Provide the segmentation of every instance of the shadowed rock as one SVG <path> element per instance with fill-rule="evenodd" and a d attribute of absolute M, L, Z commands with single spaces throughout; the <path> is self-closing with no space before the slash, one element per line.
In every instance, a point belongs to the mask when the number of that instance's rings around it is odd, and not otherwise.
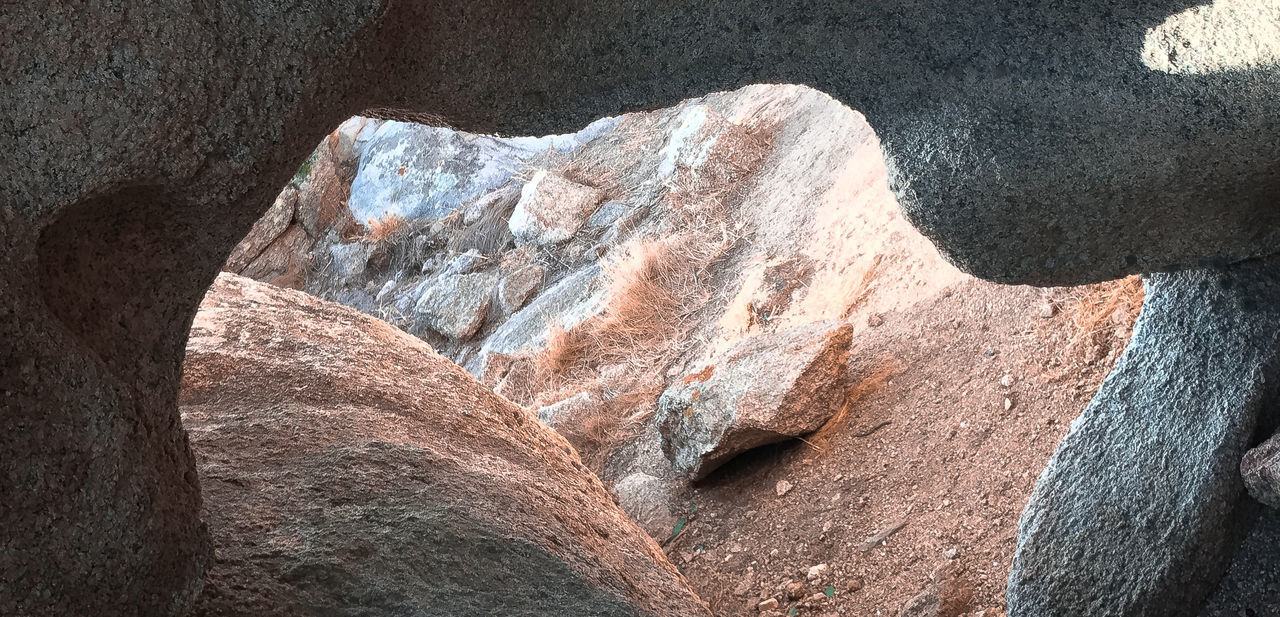
<path fill-rule="evenodd" d="M 205 490 L 204 514 L 218 555 L 193 615 L 431 615 L 482 616 L 602 615 L 668 617 L 710 615 L 651 539 L 629 520 L 563 439 L 413 337 L 348 308 L 227 274 L 215 281 L 192 328 L 181 404 Z"/>
<path fill-rule="evenodd" d="M 1073 424 L 1039 480 L 1020 521 L 1020 532 L 1008 588 L 1008 612 L 1011 617 L 1195 615 L 1226 569 L 1259 508 L 1244 492 L 1239 463 L 1266 419 L 1262 414 L 1277 402 L 1274 385 L 1280 377 L 1280 262 L 1269 260 L 1216 269 L 1150 276 L 1144 308 L 1128 348 L 1087 409 Z"/>

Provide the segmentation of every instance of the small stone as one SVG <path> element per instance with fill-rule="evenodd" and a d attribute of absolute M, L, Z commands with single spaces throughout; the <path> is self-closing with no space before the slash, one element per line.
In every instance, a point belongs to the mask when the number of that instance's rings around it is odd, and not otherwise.
<path fill-rule="evenodd" d="M 993 358 L 996 354 L 996 350 L 992 348 L 988 348 L 984 351 L 984 355 L 989 358 Z"/>
<path fill-rule="evenodd" d="M 954 548 L 955 547 L 946 549 L 943 553 L 946 558 L 950 560 L 955 559 L 958 553 L 958 549 Z"/>
<path fill-rule="evenodd" d="M 1054 304 L 1050 303 L 1045 303 L 1040 306 L 1039 312 L 1040 318 L 1052 318 L 1056 313 L 1056 308 Z"/>
<path fill-rule="evenodd" d="M 1000 385 L 1007 388 L 1012 386 L 1014 382 L 1013 375 L 1007 374 L 1000 379 Z"/>
<path fill-rule="evenodd" d="M 863 581 L 859 578 L 854 578 L 849 580 L 845 588 L 851 593 L 859 591 L 863 588 Z"/>
<path fill-rule="evenodd" d="M 830 531 L 832 527 L 832 523 L 829 521 L 823 523 L 822 529 L 823 533 L 826 533 Z"/>
<path fill-rule="evenodd" d="M 808 580 L 813 581 L 818 581 L 825 575 L 828 570 L 827 564 L 819 564 L 809 568 L 807 575 Z"/>
<path fill-rule="evenodd" d="M 785 591 L 789 600 L 799 600 L 800 598 L 804 597 L 807 591 L 807 585 L 801 581 L 795 581 L 786 586 Z"/>
<path fill-rule="evenodd" d="M 1013 407 L 1013 403 L 1010 398 L 1005 398 L 1004 401 L 1004 408 L 1006 411 L 1011 409 Z"/>
<path fill-rule="evenodd" d="M 784 496 L 793 489 L 793 485 L 786 480 L 780 480 L 776 485 L 775 489 L 776 493 L 779 497 Z"/>
<path fill-rule="evenodd" d="M 827 596 L 822 591 L 809 596 L 802 602 L 806 606 L 815 606 L 827 600 Z"/>
<path fill-rule="evenodd" d="M 765 611 L 774 609 L 778 607 L 779 603 L 777 599 L 773 598 L 769 598 L 757 604 L 757 609 L 761 611 Z"/>
<path fill-rule="evenodd" d="M 868 317 L 867 322 L 868 326 L 873 327 L 878 327 L 883 325 L 884 323 L 883 317 L 879 314 L 872 314 Z"/>

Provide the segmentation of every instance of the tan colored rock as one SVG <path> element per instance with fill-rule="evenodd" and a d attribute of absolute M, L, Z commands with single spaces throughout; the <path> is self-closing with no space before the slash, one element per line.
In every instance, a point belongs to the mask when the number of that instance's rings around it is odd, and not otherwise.
<path fill-rule="evenodd" d="M 604 199 L 604 193 L 599 189 L 580 184 L 545 170 L 539 170 L 522 189 L 520 199 L 510 219 L 509 225 L 518 245 L 533 244 L 543 246 L 558 244 L 569 239 L 581 228 Z"/>
<path fill-rule="evenodd" d="M 742 451 L 814 432 L 836 413 L 843 401 L 848 346 L 852 335 L 852 327 L 835 321 L 824 321 L 745 338 L 712 363 L 697 367 L 661 394 L 657 420 L 663 435 L 663 448 L 677 470 L 698 480 Z"/>
<path fill-rule="evenodd" d="M 651 539 L 629 520 L 563 439 L 415 338 L 355 310 L 225 273 L 216 281 L 192 327 L 180 404 L 201 475 L 206 520 L 217 554 L 193 615 L 297 615 L 322 610 L 337 614 L 594 615 L 709 616 L 708 611 Z"/>
<path fill-rule="evenodd" d="M 231 253 L 223 267 L 225 271 L 242 274 L 246 267 L 261 255 L 265 249 L 279 237 L 293 221 L 299 198 L 297 188 L 286 187 L 276 198 L 267 213 L 254 224 L 250 231 Z"/>
<path fill-rule="evenodd" d="M 538 290 L 543 283 L 546 271 L 543 267 L 535 265 L 527 265 L 517 270 L 503 279 L 498 289 L 498 300 L 504 313 L 510 313 L 520 309 Z"/>

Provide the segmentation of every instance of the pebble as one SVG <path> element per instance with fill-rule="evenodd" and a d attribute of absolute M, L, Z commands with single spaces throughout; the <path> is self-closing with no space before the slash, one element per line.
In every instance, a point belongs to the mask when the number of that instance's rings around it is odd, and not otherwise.
<path fill-rule="evenodd" d="M 883 325 L 884 321 L 882 316 L 878 314 L 873 314 L 868 317 L 867 322 L 869 327 L 878 327 Z"/>
<path fill-rule="evenodd" d="M 859 578 L 853 578 L 847 583 L 846 587 L 849 592 L 855 592 L 860 591 L 863 587 L 863 581 Z"/>
<path fill-rule="evenodd" d="M 1014 382 L 1013 375 L 1007 374 L 1000 379 L 1000 383 L 1002 386 L 1007 388 L 1012 386 Z"/>
<path fill-rule="evenodd" d="M 816 581 L 821 579 L 826 573 L 828 569 L 827 564 L 819 564 L 809 568 L 807 574 L 807 579 L 811 581 Z"/>
<path fill-rule="evenodd" d="M 1040 306 L 1039 313 L 1040 317 L 1045 318 L 1052 318 L 1056 313 L 1056 307 L 1051 303 L 1045 303 Z"/>
<path fill-rule="evenodd" d="M 830 531 L 832 527 L 832 523 L 829 521 L 823 523 L 822 529 L 823 533 L 826 533 Z"/>
<path fill-rule="evenodd" d="M 761 611 L 765 611 L 774 609 L 778 607 L 779 603 L 777 599 L 773 598 L 769 598 L 757 604 L 757 609 Z"/>
<path fill-rule="evenodd" d="M 988 348 L 984 351 L 984 355 L 989 358 L 991 358 L 995 356 L 997 351 L 993 348 Z"/>
<path fill-rule="evenodd" d="M 1013 407 L 1013 403 L 1010 398 L 1005 398 L 1004 401 L 1004 408 L 1006 411 L 1011 409 Z"/>
<path fill-rule="evenodd" d="M 949 560 L 955 559 L 958 553 L 958 549 L 954 548 L 955 547 L 946 549 L 943 553 L 945 557 Z"/>
<path fill-rule="evenodd" d="M 776 489 L 776 494 L 780 497 L 785 495 L 793 489 L 793 485 L 786 480 L 781 480 L 776 484 L 775 491 Z"/>
<path fill-rule="evenodd" d="M 741 597 L 749 595 L 754 584 L 754 580 L 749 577 L 748 578 L 744 578 L 734 590 L 734 594 Z"/>
<path fill-rule="evenodd" d="M 801 581 L 794 581 L 786 586 L 785 590 L 787 597 L 791 600 L 798 600 L 803 597 L 804 597 L 808 589 L 806 584 Z"/>

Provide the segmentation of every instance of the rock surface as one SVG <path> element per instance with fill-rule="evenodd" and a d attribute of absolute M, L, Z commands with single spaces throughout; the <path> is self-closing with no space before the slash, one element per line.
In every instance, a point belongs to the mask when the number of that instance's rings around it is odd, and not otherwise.
<path fill-rule="evenodd" d="M 1007 593 L 1009 617 L 1063 615 L 1176 616 L 1195 615 L 1225 570 L 1257 511 L 1257 504 L 1245 497 L 1239 463 L 1265 420 L 1262 413 L 1276 403 L 1274 385 L 1280 376 L 1280 264 L 1270 259 L 1224 268 L 1155 275 L 1148 279 L 1146 301 L 1128 348 L 1089 406 L 1073 424 L 1039 481 L 1023 514 Z"/>
<path fill-rule="evenodd" d="M 0 53 L 0 205 L 6 216 L 0 366 L 35 366 L 8 375 L 5 415 L 32 430 L 6 432 L 0 459 L 24 466 L 0 471 L 15 508 L 0 514 L 7 572 L 26 571 L 22 581 L 0 580 L 0 593 L 34 614 L 83 614 L 118 604 L 141 613 L 181 613 L 196 587 L 205 554 L 194 471 L 174 404 L 187 327 L 217 270 L 324 133 L 363 108 L 428 110 L 469 131 L 544 134 L 579 127 L 598 117 L 755 81 L 808 83 L 867 113 L 885 140 L 906 212 L 957 262 L 988 279 L 1062 284 L 1271 254 L 1280 241 L 1273 153 L 1280 149 L 1274 118 L 1280 115 L 1280 73 L 1266 63 L 1267 38 L 1238 35 L 1248 24 L 1274 20 L 1275 3 L 1264 2 L 1203 40 L 1246 62 L 1223 64 L 1217 51 L 1193 50 L 1187 62 L 1142 63 L 1183 41 L 1165 25 L 1188 9 L 1186 2 L 972 5 L 933 0 L 915 3 L 689 3 L 654 12 L 634 4 L 525 4 L 515 11 L 493 3 L 321 2 L 302 9 L 274 2 L 142 4 L 111 0 L 91 8 L 25 0 L 5 6 Z M 27 468 L 57 470 L 43 477 Z"/>
<path fill-rule="evenodd" d="M 1241 465 L 1241 472 L 1245 486 L 1251 496 L 1260 502 L 1273 508 L 1280 509 L 1280 434 L 1251 450 L 1244 456 Z"/>
<path fill-rule="evenodd" d="M 843 384 L 852 329 L 847 325 L 826 321 L 747 338 L 666 390 L 659 400 L 657 421 L 663 433 L 663 446 L 678 471 L 698 480 L 734 456 L 749 449 L 814 432 L 836 413 L 843 402 Z"/>
<path fill-rule="evenodd" d="M 598 189 L 582 185 L 555 174 L 540 170 L 524 186 L 509 224 L 518 244 L 533 244 L 539 246 L 555 245 L 566 241 L 584 226 L 604 198 L 603 192 Z"/>
<path fill-rule="evenodd" d="M 710 615 L 656 546 L 614 504 L 602 485 L 584 469 L 568 443 L 415 338 L 350 309 L 231 275 L 221 275 L 209 292 L 192 329 L 181 404 L 205 492 L 204 514 L 218 555 L 193 615 L 408 615 Z"/>
<path fill-rule="evenodd" d="M 416 307 L 417 312 L 422 315 L 427 326 L 444 335 L 456 340 L 466 339 L 472 336 L 483 322 L 488 312 L 492 296 L 497 283 L 492 275 L 481 273 L 471 274 L 455 274 L 442 279 L 422 293 Z"/>

